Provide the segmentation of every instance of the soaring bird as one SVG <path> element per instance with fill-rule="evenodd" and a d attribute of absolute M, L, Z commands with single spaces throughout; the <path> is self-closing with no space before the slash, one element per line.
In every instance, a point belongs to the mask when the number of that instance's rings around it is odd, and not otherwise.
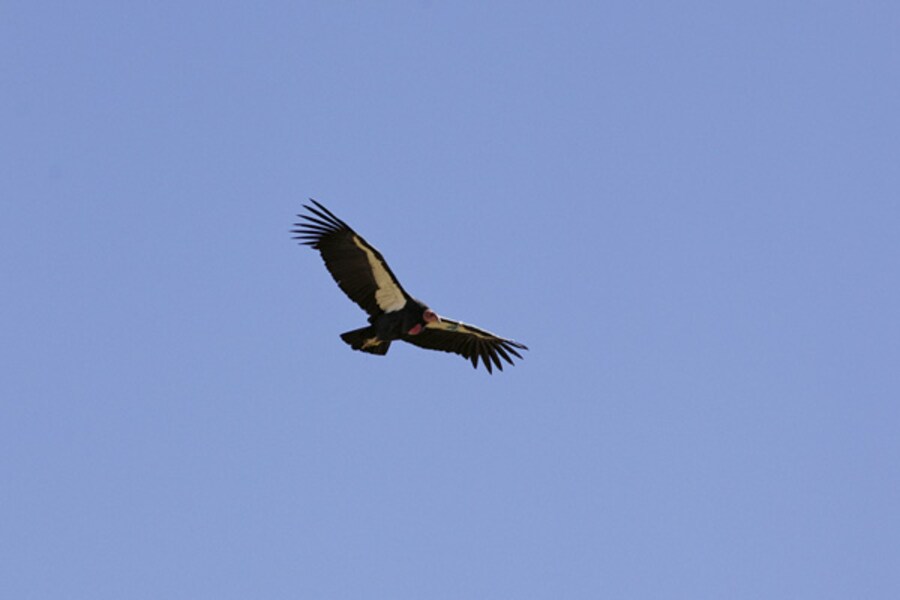
<path fill-rule="evenodd" d="M 516 349 L 527 350 L 525 345 L 464 323 L 439 316 L 423 302 L 414 298 L 405 291 L 379 251 L 344 222 L 317 201 L 310 199 L 314 206 L 303 205 L 310 213 L 297 215 L 304 221 L 295 224 L 295 239 L 319 251 L 327 269 L 342 291 L 368 314 L 368 326 L 340 334 L 341 339 L 354 349 L 376 355 L 386 355 L 393 340 L 401 340 L 422 348 L 455 353 L 471 361 L 476 369 L 480 358 L 487 371 L 492 374 L 492 365 L 503 370 L 502 359 L 513 365 L 512 356 L 523 358 Z"/>

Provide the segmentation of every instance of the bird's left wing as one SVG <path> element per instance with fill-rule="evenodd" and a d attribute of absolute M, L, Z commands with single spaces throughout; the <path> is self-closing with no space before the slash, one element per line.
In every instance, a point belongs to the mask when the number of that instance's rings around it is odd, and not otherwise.
<path fill-rule="evenodd" d="M 370 315 L 402 309 L 409 298 L 379 252 L 344 222 L 315 200 L 310 199 L 315 206 L 303 205 L 311 214 L 298 216 L 305 221 L 295 224 L 295 239 L 319 251 L 330 274 L 344 293 Z"/>
<path fill-rule="evenodd" d="M 429 322 L 418 335 L 404 335 L 402 339 L 407 342 L 423 348 L 455 353 L 471 360 L 473 367 L 477 368 L 479 357 L 489 373 L 492 373 L 492 364 L 502 371 L 503 367 L 501 358 L 510 364 L 514 364 L 510 355 L 523 359 L 516 349 L 528 350 L 527 346 L 512 340 L 503 338 L 474 326 L 441 317 L 440 321 Z"/>

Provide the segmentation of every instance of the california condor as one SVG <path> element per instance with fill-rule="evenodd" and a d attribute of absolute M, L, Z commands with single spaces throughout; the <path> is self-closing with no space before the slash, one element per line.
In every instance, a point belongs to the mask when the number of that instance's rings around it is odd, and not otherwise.
<path fill-rule="evenodd" d="M 492 365 L 503 370 L 502 359 L 513 365 L 512 356 L 523 358 L 516 349 L 528 350 L 525 345 L 467 324 L 438 316 L 424 303 L 412 297 L 404 290 L 380 253 L 356 232 L 317 201 L 310 199 L 315 206 L 304 205 L 310 214 L 297 215 L 305 221 L 295 224 L 295 239 L 319 251 L 329 272 L 346 295 L 369 314 L 369 326 L 344 333 L 339 337 L 354 349 L 377 355 L 386 355 L 393 340 L 401 340 L 423 348 L 455 353 L 470 360 L 476 369 L 480 358 L 488 372 L 492 374 Z"/>

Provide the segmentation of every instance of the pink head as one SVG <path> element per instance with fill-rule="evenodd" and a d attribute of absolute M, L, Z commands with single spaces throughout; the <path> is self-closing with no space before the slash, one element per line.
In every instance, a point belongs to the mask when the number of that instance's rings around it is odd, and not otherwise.
<path fill-rule="evenodd" d="M 422 321 L 426 324 L 433 322 L 440 322 L 440 317 L 433 311 L 429 309 L 425 309 L 422 315 Z M 425 327 L 422 323 L 416 323 L 412 328 L 407 331 L 407 335 L 417 335 L 422 332 Z"/>

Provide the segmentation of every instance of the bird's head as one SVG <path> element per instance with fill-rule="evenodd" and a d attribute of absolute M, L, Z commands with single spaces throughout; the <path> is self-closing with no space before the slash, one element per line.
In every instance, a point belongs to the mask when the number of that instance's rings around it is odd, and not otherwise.
<path fill-rule="evenodd" d="M 422 311 L 420 320 L 411 328 L 407 331 L 407 335 L 417 335 L 422 332 L 428 323 L 441 321 L 440 317 L 432 310 L 426 306 L 422 305 Z"/>

